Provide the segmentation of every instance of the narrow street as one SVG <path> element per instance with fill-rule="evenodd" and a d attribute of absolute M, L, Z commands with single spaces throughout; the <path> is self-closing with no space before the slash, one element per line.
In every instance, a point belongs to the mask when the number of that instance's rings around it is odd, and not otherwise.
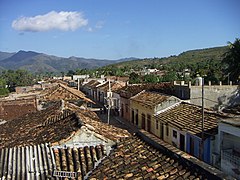
<path fill-rule="evenodd" d="M 126 120 L 120 117 L 121 116 L 116 116 L 111 113 L 110 115 L 109 122 L 110 125 L 123 129 L 125 129 L 132 134 L 137 132 L 138 131 L 137 127 L 136 127 Z M 101 120 L 102 122 L 107 123 L 108 123 L 108 113 L 107 109 L 104 113 L 103 108 L 104 107 L 100 104 L 96 102 L 96 104 L 91 107 L 88 107 L 88 109 L 95 112 Z"/>

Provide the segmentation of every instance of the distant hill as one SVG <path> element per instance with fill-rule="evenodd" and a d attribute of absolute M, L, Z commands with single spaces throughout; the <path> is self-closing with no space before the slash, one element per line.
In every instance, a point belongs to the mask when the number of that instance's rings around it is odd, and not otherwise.
<path fill-rule="evenodd" d="M 132 68 L 137 67 L 141 67 L 155 65 L 170 65 L 179 64 L 179 63 L 187 65 L 188 64 L 195 64 L 199 62 L 208 61 L 206 60 L 221 61 L 222 59 L 224 54 L 228 49 L 227 45 L 222 47 L 218 47 L 202 49 L 194 50 L 190 50 L 182 53 L 176 56 L 176 55 L 168 57 L 160 58 L 151 58 L 141 59 L 130 61 L 126 61 L 114 64 L 109 66 L 117 68 L 128 67 Z"/>
<path fill-rule="evenodd" d="M 14 70 L 19 69 L 24 69 L 28 70 L 32 72 L 61 72 L 61 71 L 65 72 L 69 70 L 84 69 L 84 68 L 88 69 L 92 69 L 108 65 L 108 64 L 119 63 L 117 62 L 127 61 L 125 59 L 113 61 L 114 60 L 108 60 L 90 59 L 75 57 L 71 57 L 67 58 L 59 57 L 31 51 L 20 51 L 16 53 L 14 53 L 0 52 L 0 70 L 5 69 L 10 69 Z M 136 58 L 129 58 L 128 60 L 134 59 Z"/>
<path fill-rule="evenodd" d="M 30 51 L 21 51 L 14 53 L 0 52 L 0 71 L 4 69 L 14 69 L 12 70 L 20 69 L 24 69 L 28 70 L 32 72 L 66 72 L 70 70 L 83 69 L 92 69 L 102 67 L 109 67 L 120 68 L 125 67 L 132 68 L 137 67 L 141 68 L 145 66 L 152 67 L 159 67 L 162 65 L 167 65 L 184 64 L 184 67 L 189 64 L 194 64 L 205 61 L 210 60 L 217 61 L 221 61 L 224 53 L 228 50 L 228 46 L 222 46 L 224 47 L 219 47 L 203 49 L 193 50 L 187 51 L 180 54 L 168 57 L 160 58 L 154 58 L 138 59 L 133 57 L 117 60 L 109 60 L 89 59 L 77 57 L 72 56 L 68 58 L 54 56 L 36 52 Z"/>
<path fill-rule="evenodd" d="M 1 52 L 0 53 L 0 61 L 10 57 L 16 53 Z"/>

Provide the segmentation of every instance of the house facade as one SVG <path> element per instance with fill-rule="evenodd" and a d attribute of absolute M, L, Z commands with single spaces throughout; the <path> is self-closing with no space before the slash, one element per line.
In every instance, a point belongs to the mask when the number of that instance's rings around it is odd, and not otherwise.
<path fill-rule="evenodd" d="M 120 116 L 125 119 L 129 121 L 131 121 L 130 114 L 131 116 L 130 102 L 130 98 L 134 96 L 144 90 L 150 90 L 152 91 L 165 93 L 167 92 L 171 94 L 172 92 L 172 84 L 170 83 L 159 83 L 153 84 L 155 83 L 151 83 L 147 84 L 142 84 L 128 85 L 123 88 L 119 91 L 120 97 L 120 104 L 121 108 L 120 112 Z M 151 117 L 149 116 L 148 116 L 149 118 Z"/>
<path fill-rule="evenodd" d="M 154 115 L 158 114 L 159 113 L 165 109 L 175 104 L 180 102 L 181 101 L 177 98 L 173 96 L 169 96 L 164 94 L 162 94 L 155 92 L 149 92 L 144 90 L 138 94 L 130 98 L 130 111 L 131 109 L 130 116 L 131 122 L 138 127 L 156 135 L 156 136 L 160 137 L 162 136 L 160 128 L 162 128 L 160 122 L 157 120 L 155 120 Z"/>
<path fill-rule="evenodd" d="M 160 122 L 161 126 L 161 134 L 164 135 L 159 137 L 168 143 L 173 145 L 181 150 L 186 152 L 198 158 L 203 160 L 209 164 L 213 163 L 212 162 L 212 156 L 216 139 L 218 124 L 217 126 L 218 121 L 223 117 L 213 112 L 208 111 L 204 112 L 204 134 L 202 127 L 203 123 L 202 118 L 202 108 L 194 105 L 183 102 L 181 103 L 171 108 L 170 108 L 163 112 L 158 114 L 155 118 Z"/>

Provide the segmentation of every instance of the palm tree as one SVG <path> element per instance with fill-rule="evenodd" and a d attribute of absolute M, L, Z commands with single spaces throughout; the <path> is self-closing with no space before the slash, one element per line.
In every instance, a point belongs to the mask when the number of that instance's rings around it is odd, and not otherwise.
<path fill-rule="evenodd" d="M 234 43 L 228 42 L 229 46 L 229 50 L 225 53 L 225 56 L 222 61 L 225 66 L 225 75 L 229 76 L 228 78 L 234 82 L 238 82 L 240 79 L 240 39 L 238 38 L 237 37 Z"/>

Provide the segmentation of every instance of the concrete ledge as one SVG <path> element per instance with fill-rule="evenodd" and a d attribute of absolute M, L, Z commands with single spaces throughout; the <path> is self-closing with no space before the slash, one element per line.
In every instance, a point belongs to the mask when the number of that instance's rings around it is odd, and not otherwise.
<path fill-rule="evenodd" d="M 207 175 L 208 175 L 209 179 L 222 179 L 231 180 L 235 178 L 225 174 L 221 171 L 210 165 L 186 153 L 171 145 L 167 143 L 155 136 L 146 131 L 142 130 L 139 130 L 136 135 L 138 136 L 146 142 L 148 143 L 155 148 L 160 150 L 180 160 L 180 161 L 197 170 L 197 169 L 206 171 Z"/>

